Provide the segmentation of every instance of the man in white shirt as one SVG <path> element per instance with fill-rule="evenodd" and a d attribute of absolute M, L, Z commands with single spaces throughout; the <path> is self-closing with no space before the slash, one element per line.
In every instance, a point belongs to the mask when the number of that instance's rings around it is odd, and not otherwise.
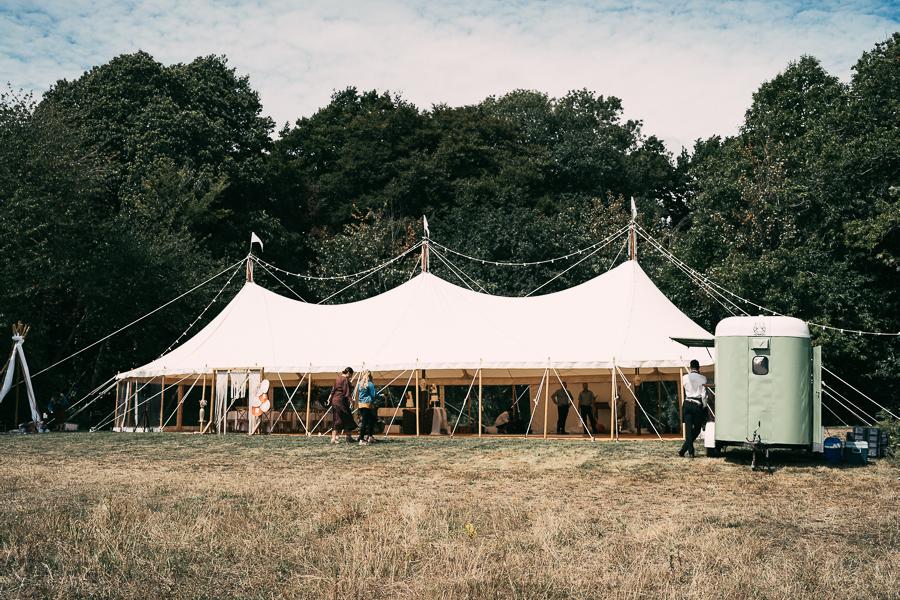
<path fill-rule="evenodd" d="M 689 373 L 683 376 L 682 381 L 685 394 L 685 398 L 682 410 L 682 420 L 685 425 L 685 441 L 678 453 L 682 458 L 687 453 L 692 459 L 696 455 L 693 444 L 701 429 L 705 424 L 705 406 L 706 390 L 704 386 L 707 382 L 707 378 L 699 373 L 699 361 L 691 360 Z"/>

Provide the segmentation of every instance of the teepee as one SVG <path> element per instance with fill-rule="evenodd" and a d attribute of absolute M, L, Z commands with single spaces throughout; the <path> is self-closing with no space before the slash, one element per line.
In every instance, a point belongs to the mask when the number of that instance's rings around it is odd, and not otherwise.
<path fill-rule="evenodd" d="M 23 348 L 25 338 L 30 329 L 20 322 L 12 327 L 13 335 L 13 347 L 9 358 L 5 366 L 6 371 L 0 391 L 0 403 L 3 400 L 12 387 L 16 366 L 17 355 L 20 362 L 19 372 L 24 380 L 30 407 L 32 420 L 37 431 L 44 431 L 43 426 L 38 409 L 35 396 L 30 378 L 30 374 Z M 16 410 L 16 421 L 18 421 L 18 404 Z"/>

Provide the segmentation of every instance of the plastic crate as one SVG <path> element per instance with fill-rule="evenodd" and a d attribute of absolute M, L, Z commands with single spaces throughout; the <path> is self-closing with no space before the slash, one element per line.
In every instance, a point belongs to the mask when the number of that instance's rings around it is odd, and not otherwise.
<path fill-rule="evenodd" d="M 876 459 L 880 457 L 880 445 L 881 433 L 878 428 L 868 428 L 866 440 L 868 444 L 868 459 Z"/>
<path fill-rule="evenodd" d="M 889 448 L 890 440 L 890 436 L 885 432 L 881 432 L 881 436 L 879 450 L 880 458 L 886 457 Z"/>
<path fill-rule="evenodd" d="M 848 441 L 868 441 L 868 427 L 855 426 L 849 434 Z"/>

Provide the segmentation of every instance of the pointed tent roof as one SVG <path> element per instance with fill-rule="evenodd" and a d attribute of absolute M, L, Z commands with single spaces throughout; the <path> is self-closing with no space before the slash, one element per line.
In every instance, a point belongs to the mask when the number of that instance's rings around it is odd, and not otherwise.
<path fill-rule="evenodd" d="M 293 373 L 335 373 L 348 366 L 390 373 L 416 368 L 434 370 L 542 370 L 549 365 L 571 371 L 607 370 L 615 364 L 622 368 L 679 368 L 695 357 L 705 366 L 714 362 L 706 349 L 686 348 L 669 337 L 713 337 L 687 317 L 659 291 L 636 261 L 629 261 L 577 287 L 537 297 L 500 297 L 467 290 L 425 272 L 385 293 L 365 300 L 341 305 L 313 305 L 282 297 L 249 281 L 223 311 L 200 332 L 167 355 L 118 377 L 148 377 L 208 372 L 218 369 L 263 368 L 268 372 Z"/>

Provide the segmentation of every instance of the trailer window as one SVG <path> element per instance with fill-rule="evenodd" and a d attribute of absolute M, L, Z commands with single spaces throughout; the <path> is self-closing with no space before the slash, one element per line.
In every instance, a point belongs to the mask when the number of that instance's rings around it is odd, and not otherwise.
<path fill-rule="evenodd" d="M 769 371 L 768 356 L 757 356 L 752 358 L 752 370 L 754 374 L 759 375 L 767 375 Z"/>

